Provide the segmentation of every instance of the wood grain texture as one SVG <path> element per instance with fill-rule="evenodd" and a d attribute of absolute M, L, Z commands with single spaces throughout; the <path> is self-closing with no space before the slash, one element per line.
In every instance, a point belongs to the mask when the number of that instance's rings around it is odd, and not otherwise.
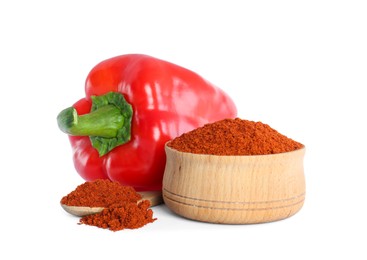
<path fill-rule="evenodd" d="M 188 218 L 200 221 L 215 223 L 240 224 L 260 223 L 274 221 L 290 217 L 300 210 L 303 205 L 305 197 L 305 183 L 303 162 L 305 148 L 292 152 L 271 155 L 249 156 L 219 156 L 184 153 L 172 149 L 166 146 L 167 161 L 163 181 L 163 199 L 168 208 L 179 215 Z"/>

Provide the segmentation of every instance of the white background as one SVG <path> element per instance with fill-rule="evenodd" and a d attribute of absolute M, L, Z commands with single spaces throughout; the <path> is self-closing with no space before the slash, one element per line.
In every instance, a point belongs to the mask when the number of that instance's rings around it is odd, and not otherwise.
<path fill-rule="evenodd" d="M 107 1 L 0 1 L 0 72 L 1 96 L 0 105 L 1 135 L 0 234 L 2 242 L 0 253 L 2 259 L 78 259 L 208 259 L 215 257 L 219 259 L 315 259 L 339 257 L 345 259 L 367 259 L 366 251 L 367 147 L 366 128 L 367 46 L 367 1 L 312 1 Z M 287 220 L 259 225 L 224 225 L 208 224 L 187 220 L 174 215 L 163 205 L 154 208 L 154 214 L 159 220 L 140 229 L 115 232 L 77 224 L 79 219 L 66 214 L 58 204 L 61 198 L 83 182 L 72 166 L 71 151 L 67 137 L 57 128 L 56 117 L 60 110 L 70 105 L 84 95 L 84 81 L 89 70 L 101 60 L 125 53 L 143 53 L 167 60 L 195 71 L 227 92 L 235 101 L 241 118 L 267 123 L 280 132 L 306 145 L 305 170 L 307 185 L 306 202 L 301 211 Z"/>

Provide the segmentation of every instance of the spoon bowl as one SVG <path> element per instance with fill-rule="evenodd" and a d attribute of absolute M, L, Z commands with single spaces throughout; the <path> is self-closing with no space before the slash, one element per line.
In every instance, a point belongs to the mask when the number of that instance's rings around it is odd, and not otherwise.
<path fill-rule="evenodd" d="M 67 212 L 70 214 L 80 217 L 99 213 L 103 211 L 104 207 L 95 207 L 75 206 L 71 206 L 63 204 L 61 204 L 62 208 Z M 137 202 L 139 202 L 145 200 L 149 200 L 150 202 L 151 207 L 161 204 L 163 201 L 162 196 L 162 192 L 160 191 L 147 191 L 145 192 L 138 192 L 142 197 L 143 198 Z"/>

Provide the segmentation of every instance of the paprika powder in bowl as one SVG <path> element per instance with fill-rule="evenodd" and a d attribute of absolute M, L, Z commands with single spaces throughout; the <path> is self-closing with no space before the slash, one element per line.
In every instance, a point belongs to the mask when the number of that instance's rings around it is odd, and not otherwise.
<path fill-rule="evenodd" d="M 234 224 L 246 224 L 270 222 L 287 218 L 295 214 L 302 208 L 305 197 L 305 182 L 303 162 L 305 151 L 305 146 L 279 133 L 266 124 L 244 120 L 237 118 L 221 120 L 186 133 L 166 143 L 165 148 L 167 158 L 163 181 L 163 199 L 168 208 L 177 214 L 187 218 L 204 222 Z"/>

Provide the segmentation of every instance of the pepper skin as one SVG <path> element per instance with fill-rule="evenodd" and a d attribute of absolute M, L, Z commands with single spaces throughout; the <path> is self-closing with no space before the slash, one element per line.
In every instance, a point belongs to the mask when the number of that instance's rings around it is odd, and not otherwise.
<path fill-rule="evenodd" d="M 235 118 L 237 114 L 235 105 L 229 96 L 220 89 L 214 86 L 196 73 L 171 63 L 145 55 L 135 54 L 129 54 L 116 57 L 103 61 L 95 66 L 90 72 L 86 80 L 85 88 L 86 96 L 74 104 L 77 115 L 81 117 L 90 113 L 92 108 L 92 99 L 110 93 L 120 93 L 132 107 L 131 130 L 131 135 L 129 140 L 102 155 L 92 146 L 91 139 L 88 133 L 75 133 L 60 123 L 63 116 L 59 115 L 58 120 L 60 129 L 69 134 L 69 139 L 71 143 L 75 168 L 82 178 L 88 181 L 99 179 L 109 179 L 125 185 L 133 186 L 137 191 L 161 190 L 165 163 L 165 155 L 164 146 L 166 142 L 184 133 L 212 122 L 227 118 Z M 94 121 L 90 120 L 93 128 Z"/>

